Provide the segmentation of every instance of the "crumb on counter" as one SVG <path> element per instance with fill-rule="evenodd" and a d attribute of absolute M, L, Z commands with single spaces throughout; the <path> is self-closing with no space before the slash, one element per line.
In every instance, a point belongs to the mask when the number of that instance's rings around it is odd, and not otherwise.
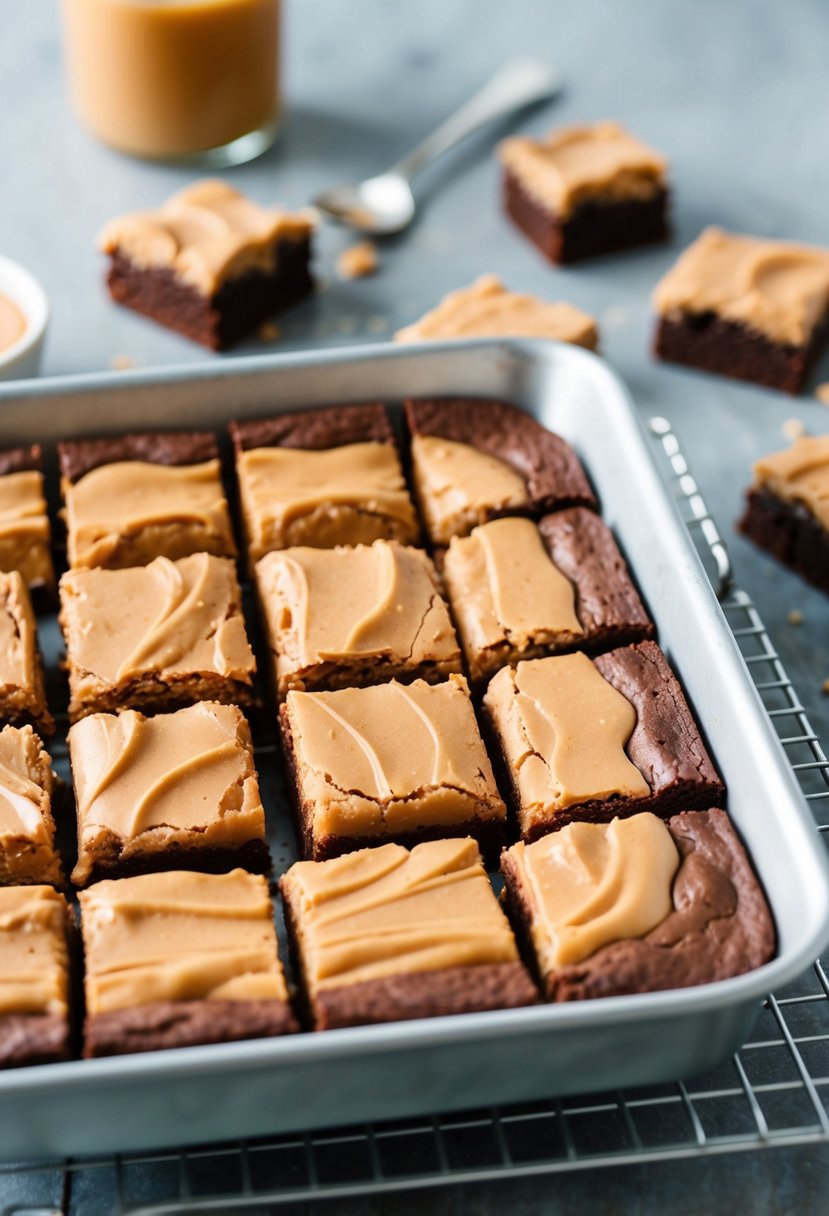
<path fill-rule="evenodd" d="M 628 320 L 628 310 L 618 305 L 614 305 L 607 308 L 602 318 L 602 327 L 607 330 L 614 330 L 620 328 L 626 324 Z"/>
<path fill-rule="evenodd" d="M 133 357 L 126 354 L 114 354 L 110 360 L 110 369 L 117 371 L 123 371 L 132 369 L 137 366 L 137 362 Z"/>
<path fill-rule="evenodd" d="M 823 404 L 829 406 L 829 382 L 825 382 L 818 385 L 815 390 L 815 398 Z"/>
<path fill-rule="evenodd" d="M 365 241 L 349 247 L 342 251 L 337 260 L 337 273 L 341 279 L 351 279 L 369 276 L 377 271 L 379 264 L 378 252 L 376 246 L 371 241 Z"/>
<path fill-rule="evenodd" d="M 803 624 L 804 619 L 804 615 L 802 611 L 798 609 L 792 609 L 787 615 L 787 620 L 790 625 L 795 626 L 799 626 Z"/>
<path fill-rule="evenodd" d="M 784 436 L 793 442 L 806 434 L 806 426 L 801 420 L 794 418 L 789 418 L 782 425 L 781 430 Z"/>
<path fill-rule="evenodd" d="M 829 677 L 823 681 L 822 688 L 822 694 L 829 696 Z"/>
<path fill-rule="evenodd" d="M 272 321 L 266 321 L 257 329 L 257 338 L 264 343 L 271 343 L 277 341 L 281 336 L 281 330 L 279 326 Z"/>

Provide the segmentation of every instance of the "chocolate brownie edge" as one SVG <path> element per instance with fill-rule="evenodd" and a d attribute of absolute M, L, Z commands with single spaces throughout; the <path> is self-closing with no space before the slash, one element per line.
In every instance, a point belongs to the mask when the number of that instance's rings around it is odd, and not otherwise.
<path fill-rule="evenodd" d="M 70 1027 L 68 1018 L 57 1014 L 27 1014 L 8 1013 L 0 1015 L 0 1069 L 21 1067 L 37 1064 L 63 1061 L 70 1058 Z"/>
<path fill-rule="evenodd" d="M 829 595 L 829 533 L 803 503 L 792 503 L 778 497 L 766 488 L 754 488 L 747 492 L 745 511 L 737 526 L 739 531 L 756 545 L 816 587 Z"/>
<path fill-rule="evenodd" d="M 377 402 L 315 407 L 306 411 L 295 411 L 267 418 L 230 421 L 228 430 L 237 453 L 263 447 L 273 446 L 311 450 L 323 450 L 355 443 L 374 441 L 395 445 L 395 437 L 385 404 Z"/>
<path fill-rule="evenodd" d="M 42 472 L 44 465 L 42 449 L 39 443 L 0 451 L 0 476 L 8 475 L 21 472 L 34 471 Z"/>
<path fill-rule="evenodd" d="M 179 431 L 175 432 L 137 432 L 116 436 L 58 442 L 61 477 L 72 484 L 93 470 L 109 464 L 126 461 L 136 461 L 176 467 L 198 464 L 219 459 L 219 450 L 215 434 L 205 431 Z"/>
<path fill-rule="evenodd" d="M 281 1035 L 296 1031 L 298 1026 L 289 1003 L 278 1000 L 203 1000 L 165 1001 L 87 1016 L 84 1034 L 84 1058 L 90 1058 Z"/>

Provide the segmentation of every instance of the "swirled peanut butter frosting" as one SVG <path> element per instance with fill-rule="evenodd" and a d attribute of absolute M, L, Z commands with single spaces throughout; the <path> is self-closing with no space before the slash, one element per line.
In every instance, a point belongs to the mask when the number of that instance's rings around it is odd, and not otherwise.
<path fill-rule="evenodd" d="M 84 475 L 77 483 L 64 482 L 69 566 L 119 568 L 142 565 L 161 555 L 173 560 L 200 551 L 231 557 L 236 553 L 227 503 L 221 481 L 219 460 L 211 460 L 198 465 L 174 466 L 141 461 L 120 461 L 99 466 Z"/>
<path fill-rule="evenodd" d="M 672 886 L 681 858 L 665 822 L 648 812 L 605 824 L 573 823 L 529 845 L 518 843 L 508 850 L 507 858 L 519 876 L 522 896 L 527 903 L 533 942 L 542 973 L 584 961 L 604 946 L 623 939 L 643 937 L 659 925 L 673 910 Z"/>
<path fill-rule="evenodd" d="M 514 938 L 490 886 L 475 841 L 466 839 L 426 842 L 409 851 L 394 844 L 354 852 L 329 861 L 295 863 L 282 880 L 283 891 L 291 906 L 300 944 L 305 982 L 311 992 L 402 974 L 519 961 Z"/>
<path fill-rule="evenodd" d="M 532 295 L 510 292 L 495 275 L 489 274 L 480 277 L 468 287 L 450 293 L 433 309 L 412 325 L 395 333 L 395 341 L 405 343 L 443 339 L 508 336 L 549 338 L 594 349 L 597 342 L 596 324 L 591 316 L 567 302 L 549 302 Z"/>
<path fill-rule="evenodd" d="M 789 502 L 804 504 L 823 527 L 829 529 L 829 434 L 820 436 L 806 436 L 798 438 L 789 449 L 766 456 L 754 465 L 755 485 L 767 489 L 777 497 Z"/>
<path fill-rule="evenodd" d="M 160 1002 L 202 1000 L 287 1000 L 287 988 L 278 958 L 272 906 L 265 879 L 238 869 L 222 875 L 177 871 L 100 882 L 79 894 L 86 966 L 85 987 L 87 1012 L 93 1015 Z"/>
<path fill-rule="evenodd" d="M 286 706 L 302 800 L 312 810 L 315 836 L 342 836 L 401 832 L 436 823 L 447 826 L 477 818 L 504 820 L 506 814 L 477 725 L 465 679 L 452 675 L 446 683 L 432 685 L 419 680 L 405 686 L 396 682 L 365 688 L 348 688 L 328 693 L 290 692 Z"/>
<path fill-rule="evenodd" d="M 315 668 L 384 660 L 399 670 L 416 670 L 425 662 L 444 672 L 460 671 L 460 652 L 447 608 L 438 591 L 435 572 L 424 552 L 379 539 L 370 546 L 340 547 L 334 549 L 296 548 L 268 554 L 257 565 L 257 584 L 272 646 L 276 652 L 276 673 L 280 692 L 303 687 Z"/>
<path fill-rule="evenodd" d="M 36 623 L 26 583 L 18 571 L 0 575 L 0 694 L 5 718 L 15 720 L 30 718 L 49 728 L 53 723 L 46 707 L 43 676 L 37 644 Z"/>
<path fill-rule="evenodd" d="M 273 550 L 305 545 L 327 548 L 343 545 L 369 544 L 377 539 L 396 539 L 403 543 L 416 541 L 419 530 L 414 508 L 406 488 L 397 451 L 390 443 L 361 442 L 320 450 L 273 447 L 256 448 L 238 453 L 237 462 L 242 506 L 252 562 Z"/>
<path fill-rule="evenodd" d="M 28 585 L 39 584 L 51 585 L 54 580 L 54 572 L 49 548 L 50 532 L 46 503 L 43 492 L 43 474 L 36 470 L 27 470 L 0 476 L 0 570 L 8 572 L 18 569 Z"/>
<path fill-rule="evenodd" d="M 265 823 L 246 718 L 237 707 L 202 701 L 191 707 L 149 718 L 130 709 L 119 714 L 91 714 L 70 728 L 69 744 L 76 795 L 79 836 L 79 858 L 72 880 L 79 885 L 87 881 L 97 856 L 114 837 L 123 861 L 179 843 L 192 848 L 207 847 L 231 849 L 250 839 L 264 839 Z"/>
<path fill-rule="evenodd" d="M 658 313 L 667 317 L 712 313 L 722 319 L 744 325 L 777 342 L 801 346 L 807 343 L 829 307 L 829 250 L 821 248 L 735 234 L 712 227 L 705 230 L 683 253 L 655 290 L 652 301 Z"/>
<path fill-rule="evenodd" d="M 44 882 L 59 884 L 62 880 L 60 861 L 54 849 L 54 823 L 51 810 L 51 800 L 54 784 L 51 762 L 38 737 L 30 726 L 19 728 L 7 726 L 0 731 L 0 881 L 9 883 Z"/>
<path fill-rule="evenodd" d="M 515 136 L 503 142 L 499 150 L 501 160 L 506 169 L 518 179 L 522 187 L 546 208 L 554 210 L 561 218 L 566 218 L 582 203 L 589 200 L 618 201 L 649 198 L 664 189 L 667 164 L 663 157 L 627 132 L 622 126 L 614 122 L 601 122 L 591 125 L 566 127 L 552 132 L 543 140 Z"/>
<path fill-rule="evenodd" d="M 16 886 L 0 888 L 0 1014 L 45 1014 L 65 1016 L 68 1010 L 69 998 L 69 962 L 67 942 L 68 907 L 65 897 L 50 886 Z"/>
<path fill-rule="evenodd" d="M 454 535 L 465 535 L 477 524 L 482 524 L 494 513 L 527 506 L 529 498 L 524 479 L 507 463 L 464 443 L 429 435 L 414 435 L 411 447 L 414 481 L 419 503 L 433 541 L 447 545 Z"/>
<path fill-rule="evenodd" d="M 178 192 L 156 210 L 124 215 L 108 223 L 99 236 L 99 249 L 108 254 L 121 254 L 137 266 L 168 269 L 201 292 L 212 294 L 223 282 L 253 270 L 272 271 L 276 266 L 279 242 L 307 239 L 313 227 L 310 215 L 260 206 L 223 181 L 208 179 L 196 183 Z"/>

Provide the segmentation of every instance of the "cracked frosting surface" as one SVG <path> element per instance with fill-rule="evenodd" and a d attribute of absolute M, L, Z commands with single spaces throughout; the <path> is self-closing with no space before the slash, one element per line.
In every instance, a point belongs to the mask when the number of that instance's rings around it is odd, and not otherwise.
<path fill-rule="evenodd" d="M 280 693 L 303 684 L 315 668 L 384 660 L 398 671 L 416 670 L 422 663 L 432 664 L 444 671 L 460 670 L 460 652 L 447 608 L 439 594 L 434 569 L 424 552 L 379 539 L 370 546 L 340 547 L 334 549 L 296 548 L 268 554 L 257 566 L 257 581 L 271 645 L 276 653 L 276 672 Z"/>
<path fill-rule="evenodd" d="M 521 841 L 508 849 L 508 858 L 520 878 L 522 896 L 528 906 L 533 943 L 543 975 L 557 967 L 583 962 L 603 946 L 623 939 L 645 937 L 673 911 L 672 884 L 680 863 L 679 852 L 665 823 L 649 811 L 624 819 L 615 818 L 609 824 L 573 823 L 527 846 Z"/>
<path fill-rule="evenodd" d="M 87 1010 L 91 1015 L 160 1002 L 200 1000 L 287 1000 L 287 989 L 278 956 L 272 904 L 265 879 L 238 869 L 227 874 L 213 875 L 185 871 L 161 873 L 100 882 L 79 894 L 86 966 L 85 987 Z"/>
<path fill-rule="evenodd" d="M 437 436 L 416 434 L 412 439 L 411 450 L 414 480 L 419 502 L 432 539 L 439 544 L 448 544 L 453 535 L 466 535 L 475 525 L 485 523 L 492 513 L 528 506 L 530 500 L 524 479 L 507 463 L 467 444 Z"/>
<path fill-rule="evenodd" d="M 394 340 L 404 343 L 430 340 L 492 336 L 518 336 L 547 338 L 571 343 L 594 349 L 597 342 L 596 324 L 591 316 L 567 302 L 549 302 L 529 294 L 520 294 L 509 291 L 494 274 L 480 276 L 468 287 L 450 293 L 433 309 L 412 325 L 397 331 Z"/>
<path fill-rule="evenodd" d="M 206 178 L 176 193 L 157 210 L 128 214 L 115 219 L 105 226 L 99 237 L 99 249 L 108 254 L 120 253 L 137 266 L 168 269 L 200 291 L 211 295 L 223 282 L 253 270 L 272 271 L 277 263 L 279 242 L 301 240 L 308 237 L 313 227 L 309 215 L 260 206 L 223 181 Z"/>
<path fill-rule="evenodd" d="M 237 460 L 241 499 L 250 549 L 251 563 L 273 550 L 306 545 L 325 548 L 368 543 L 381 538 L 410 542 L 417 540 L 419 528 L 416 515 L 405 484 L 397 451 L 391 443 L 368 441 L 315 450 L 264 446 L 238 453 Z"/>
<path fill-rule="evenodd" d="M 595 200 L 612 202 L 649 198 L 664 189 L 667 163 L 663 157 L 627 132 L 619 123 L 600 122 L 591 125 L 566 127 L 554 131 L 541 140 L 518 136 L 504 141 L 499 150 L 502 163 L 518 179 L 525 190 L 564 219 L 582 203 Z"/>
<path fill-rule="evenodd" d="M 301 953 L 304 979 L 311 992 L 400 974 L 518 961 L 517 948 L 508 923 L 495 898 L 474 840 L 466 839 L 426 842 L 409 851 L 395 844 L 357 851 L 325 862 L 297 862 L 282 879 L 282 887 L 292 907 Z"/>
<path fill-rule="evenodd" d="M 124 858 L 163 850 L 173 842 L 192 847 L 234 848 L 249 839 L 264 839 L 265 821 L 253 759 L 250 732 L 246 719 L 237 707 L 202 701 L 194 706 L 150 718 L 129 709 L 117 715 L 101 714 L 87 716 L 70 729 L 69 742 L 79 826 L 79 860 L 71 878 L 78 884 L 88 881 L 96 856 L 115 838 Z"/>
<path fill-rule="evenodd" d="M 820 436 L 804 436 L 797 439 L 789 449 L 768 455 L 757 462 L 754 467 L 756 487 L 766 488 L 779 498 L 789 502 L 803 503 L 824 528 L 829 529 L 829 434 Z"/>
<path fill-rule="evenodd" d="M 49 547 L 50 529 L 43 489 L 43 474 L 37 470 L 26 470 L 0 476 L 0 570 L 8 571 L 19 570 L 28 585 L 39 584 L 52 585 L 54 580 L 54 571 Z"/>
<path fill-rule="evenodd" d="M 69 962 L 67 942 L 68 907 L 65 897 L 50 886 L 0 887 L 0 1014 L 45 1014 L 67 1016 L 69 1004 Z"/>
<path fill-rule="evenodd" d="M 652 301 L 658 313 L 667 316 L 710 312 L 725 320 L 745 325 L 776 342 L 799 346 L 806 345 L 829 307 L 829 250 L 816 247 L 735 234 L 710 226 L 683 253 L 655 290 Z"/>
<path fill-rule="evenodd" d="M 54 824 L 51 807 L 54 779 L 50 758 L 30 725 L 19 728 L 7 726 L 0 731 L 0 881 L 12 883 L 35 882 L 62 883 L 60 860 L 54 849 Z"/>
<path fill-rule="evenodd" d="M 200 551 L 231 557 L 236 551 L 218 460 L 178 466 L 131 460 L 103 464 L 84 475 L 74 484 L 65 479 L 63 485 L 68 535 L 67 549 L 70 566 L 119 568 L 142 565 L 161 555 L 173 560 Z"/>

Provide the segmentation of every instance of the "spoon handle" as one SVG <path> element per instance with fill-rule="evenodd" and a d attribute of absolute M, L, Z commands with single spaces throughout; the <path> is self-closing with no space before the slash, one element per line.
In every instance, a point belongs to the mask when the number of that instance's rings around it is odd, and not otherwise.
<path fill-rule="evenodd" d="M 509 60 L 480 90 L 394 166 L 388 171 L 401 175 L 408 180 L 452 147 L 483 125 L 532 103 L 546 99 L 560 91 L 560 78 L 549 66 L 533 60 Z"/>

